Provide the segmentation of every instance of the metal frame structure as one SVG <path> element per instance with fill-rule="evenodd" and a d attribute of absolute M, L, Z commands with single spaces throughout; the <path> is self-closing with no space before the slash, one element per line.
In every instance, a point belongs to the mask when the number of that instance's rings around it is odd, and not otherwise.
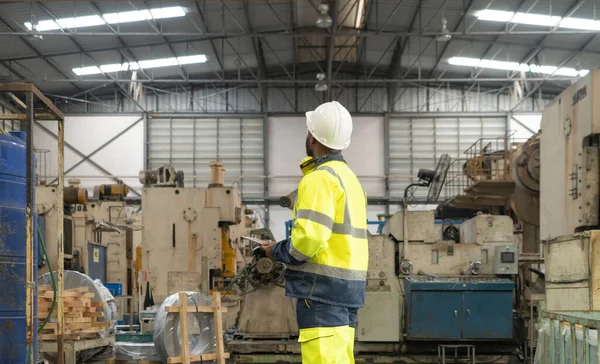
<path fill-rule="evenodd" d="M 422 0 L 418 2 L 407 28 L 401 31 L 390 29 L 391 20 L 404 3 L 399 0 L 388 14 L 380 14 L 380 1 L 374 0 L 366 1 L 363 18 L 358 27 L 346 26 L 343 12 L 361 5 L 361 0 L 349 0 L 342 5 L 342 0 L 329 0 L 333 25 L 329 30 L 299 26 L 296 11 L 297 1 L 291 0 L 289 6 L 279 3 L 275 5 L 268 0 L 263 3 L 251 5 L 264 7 L 265 14 L 276 18 L 275 26 L 265 29 L 251 19 L 249 0 L 244 0 L 241 11 L 225 0 L 212 4 L 212 14 L 208 14 L 205 1 L 193 1 L 191 7 L 201 21 L 190 20 L 196 30 L 175 31 L 165 30 L 155 20 L 146 20 L 152 30 L 128 31 L 108 25 L 108 31 L 90 31 L 86 29 L 62 29 L 42 32 L 22 30 L 0 17 L 0 24 L 4 24 L 5 31 L 0 31 L 0 36 L 12 36 L 24 43 L 35 55 L 0 57 L 0 65 L 7 69 L 12 79 L 33 82 L 64 82 L 72 85 L 79 91 L 70 95 L 55 95 L 56 100 L 89 102 L 88 97 L 102 103 L 97 92 L 110 85 L 121 96 L 136 104 L 140 111 L 145 111 L 143 106 L 126 91 L 126 86 L 132 83 L 131 79 L 107 73 L 94 77 L 76 77 L 56 63 L 56 57 L 78 55 L 89 60 L 92 65 L 99 65 L 92 54 L 112 51 L 123 60 L 137 62 L 132 49 L 167 46 L 169 56 L 177 56 L 175 45 L 189 47 L 193 42 L 208 41 L 220 68 L 210 73 L 190 75 L 181 64 L 178 68 L 179 77 L 158 78 L 141 70 L 141 78 L 134 81 L 151 93 L 166 92 L 173 88 L 207 85 L 214 89 L 218 87 L 256 87 L 260 94 L 260 112 L 269 111 L 269 89 L 276 88 L 280 94 L 285 88 L 312 87 L 318 81 L 313 78 L 316 71 L 326 73 L 328 90 L 323 96 L 323 100 L 335 99 L 346 88 L 370 87 L 387 89 L 388 99 L 396 101 L 404 95 L 398 89 L 409 86 L 440 88 L 451 87 L 468 88 L 467 92 L 478 86 L 500 87 L 504 93 L 516 82 L 532 83 L 525 97 L 511 107 L 514 112 L 522 103 L 549 83 L 557 84 L 550 90 L 555 95 L 577 77 L 531 74 L 524 75 L 508 71 L 504 77 L 481 77 L 482 68 L 465 68 L 465 72 L 446 75 L 446 70 L 440 70 L 440 65 L 454 42 L 461 41 L 473 44 L 490 44 L 479 57 L 487 58 L 494 44 L 499 45 L 531 47 L 521 62 L 528 63 L 535 60 L 542 51 L 557 51 L 570 53 L 559 65 L 567 65 L 583 53 L 600 55 L 600 51 L 587 49 L 598 33 L 594 30 L 574 30 L 555 27 L 548 29 L 517 29 L 518 24 L 501 23 L 498 30 L 473 30 L 478 20 L 469 20 L 466 15 L 472 12 L 476 2 L 471 0 L 462 2 L 461 14 L 448 32 L 437 30 L 434 21 L 445 12 L 448 0 L 440 1 L 440 7 L 424 9 Z M 41 52 L 29 38 L 33 36 L 69 38 L 74 50 L 54 52 Z M 15 71 L 16 66 L 29 72 L 22 62 L 33 59 L 41 59 L 62 77 L 40 77 Z M 436 53 L 433 66 L 429 69 L 421 68 L 421 58 L 439 35 L 451 35 L 452 39 Z M 277 38 L 289 39 L 294 45 L 293 62 L 283 62 L 268 40 Z M 366 64 L 366 43 L 378 37 L 393 38 L 386 49 L 376 51 L 378 61 L 374 64 Z M 582 35 L 582 45 L 576 49 L 545 44 L 549 36 Z M 218 30 L 209 28 L 206 18 L 219 12 L 216 8 L 220 4 L 220 17 L 237 27 Z M 107 38 L 118 39 L 118 46 L 85 48 L 79 39 L 89 39 L 92 45 L 94 38 Z M 501 37 L 514 35 L 541 36 L 532 46 L 506 41 Z M 240 43 L 251 42 L 255 67 L 249 67 L 239 48 Z M 403 65 L 401 60 L 413 42 L 419 42 L 419 55 L 409 64 Z M 224 62 L 226 50 L 234 52 L 239 61 L 238 70 L 227 69 Z M 587 0 L 574 0 L 564 13 L 552 15 L 572 16 Z M 51 19 L 59 18 L 47 6 L 35 1 L 33 6 Z M 312 60 L 298 64 L 298 47 L 307 48 Z M 521 0 L 515 8 L 505 10 L 531 12 L 539 0 L 526 9 L 522 9 L 526 2 Z M 320 46 L 311 40 L 325 40 L 325 54 L 315 56 Z M 130 41 L 145 37 L 159 37 L 160 41 L 141 43 Z M 102 15 L 99 5 L 92 1 L 88 5 L 93 14 Z M 268 67 L 264 57 L 272 53 L 278 65 Z M 349 61 L 348 56 L 353 48 L 357 50 L 356 61 Z M 341 70 L 353 77 L 336 78 Z M 289 21 L 283 19 L 282 10 L 290 13 Z M 350 49 L 342 60 L 335 54 L 346 52 L 346 48 Z M 149 5 L 129 4 L 137 10 Z M 382 61 L 387 55 L 391 59 L 386 66 Z M 94 84 L 92 88 L 82 89 L 86 83 Z M 299 77 L 304 74 L 313 75 L 310 79 Z M 123 37 L 127 37 L 132 44 L 126 44 Z M 309 2 L 316 13 L 316 4 Z M 343 45 L 339 44 L 341 39 L 347 39 Z M 490 59 L 497 59 L 498 51 Z M 491 0 L 485 8 L 494 5 Z M 287 99 L 293 106 L 297 103 Z"/>
<path fill-rule="evenodd" d="M 27 170 L 26 179 L 26 342 L 29 347 L 30 362 L 33 362 L 33 331 L 35 327 L 34 318 L 34 289 L 37 289 L 35 283 L 37 277 L 33 277 L 34 245 L 34 236 L 33 215 L 35 211 L 33 180 L 33 126 L 35 118 L 54 119 L 58 121 L 58 177 L 57 196 L 59 201 L 63 201 L 64 171 L 64 115 L 57 107 L 34 86 L 30 84 L 0 84 L 0 95 L 9 94 L 25 95 L 24 109 L 26 114 L 1 114 L 0 119 L 7 120 L 21 120 L 23 130 L 26 134 L 26 166 Z M 63 334 L 64 330 L 64 303 L 62 299 L 64 288 L 64 264 L 63 218 L 64 214 L 63 204 L 57 204 L 58 263 L 57 268 L 58 275 L 57 286 L 58 306 L 57 304 L 58 352 L 63 354 L 64 350 Z M 41 114 L 36 114 L 36 106 L 46 109 L 47 113 Z M 63 364 L 64 355 L 59 355 L 58 363 Z"/>

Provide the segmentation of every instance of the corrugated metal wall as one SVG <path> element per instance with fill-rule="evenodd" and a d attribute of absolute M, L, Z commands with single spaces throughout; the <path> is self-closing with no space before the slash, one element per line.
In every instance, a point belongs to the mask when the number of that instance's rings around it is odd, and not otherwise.
<path fill-rule="evenodd" d="M 391 197 L 402 197 L 407 184 L 417 182 L 416 178 L 419 168 L 434 169 L 438 158 L 445 153 L 449 154 L 452 159 L 465 158 L 464 151 L 481 138 L 496 138 L 501 137 L 505 134 L 507 127 L 507 116 L 469 116 L 465 114 L 459 117 L 429 117 L 425 115 L 416 115 L 404 117 L 390 117 L 388 138 L 389 146 L 389 192 Z M 425 197 L 428 189 L 422 188 L 414 195 L 418 197 Z"/>
<path fill-rule="evenodd" d="M 183 170 L 185 175 L 185 185 L 191 187 L 203 187 L 208 185 L 210 180 L 209 162 L 216 159 L 223 161 L 226 171 L 225 183 L 229 185 L 239 181 L 242 191 L 243 197 L 264 197 L 263 118 L 216 118 L 194 117 L 152 117 L 148 120 L 147 143 L 147 163 L 149 168 L 157 168 L 165 164 L 171 164 L 178 170 Z"/>

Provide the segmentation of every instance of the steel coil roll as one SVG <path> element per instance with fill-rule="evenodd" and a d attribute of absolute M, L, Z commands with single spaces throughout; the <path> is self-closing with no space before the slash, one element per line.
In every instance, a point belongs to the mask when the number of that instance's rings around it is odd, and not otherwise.
<path fill-rule="evenodd" d="M 153 334 L 155 347 L 158 354 L 166 361 L 168 357 L 181 356 L 180 333 L 180 318 L 179 313 L 166 313 L 166 306 L 179 306 L 179 301 L 178 292 L 166 298 L 157 312 L 153 326 Z M 198 313 L 188 312 L 187 316 L 188 336 L 189 347 L 191 355 L 199 355 L 214 352 L 216 347 L 216 338 L 214 328 L 214 315 L 211 313 Z M 210 297 L 204 294 L 196 292 L 186 292 L 188 306 L 212 306 L 212 301 Z"/>

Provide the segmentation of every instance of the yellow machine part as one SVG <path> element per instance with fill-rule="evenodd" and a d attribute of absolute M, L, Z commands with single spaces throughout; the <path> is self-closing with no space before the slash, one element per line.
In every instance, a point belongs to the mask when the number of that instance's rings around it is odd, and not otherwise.
<path fill-rule="evenodd" d="M 231 278 L 235 277 L 236 273 L 236 252 L 229 241 L 229 228 L 230 227 L 226 226 L 221 227 L 222 247 L 222 254 L 223 252 L 222 261 L 222 266 L 223 268 L 222 273 L 222 277 L 227 278 Z"/>
<path fill-rule="evenodd" d="M 118 184 L 110 184 L 100 185 L 100 195 L 104 197 L 123 197 L 127 196 L 129 192 L 129 188 L 125 185 L 120 183 Z"/>

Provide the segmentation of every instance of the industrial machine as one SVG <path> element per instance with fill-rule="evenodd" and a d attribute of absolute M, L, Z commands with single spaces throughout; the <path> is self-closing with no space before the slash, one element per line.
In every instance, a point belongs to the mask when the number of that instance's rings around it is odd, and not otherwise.
<path fill-rule="evenodd" d="M 434 211 L 408 211 L 399 211 L 388 219 L 382 230 L 382 234 L 369 236 L 369 263 L 365 307 L 358 312 L 355 349 L 359 355 L 371 355 L 399 353 L 429 353 L 437 356 L 437 342 L 461 344 L 473 342 L 485 352 L 500 352 L 513 349 L 513 297 L 520 250 L 513 237 L 513 221 L 509 216 L 479 215 L 459 225 L 451 225 L 459 232 L 443 236 L 441 226 L 435 223 Z M 230 342 L 227 349 L 243 358 L 247 356 L 253 360 L 265 353 L 276 355 L 293 355 L 299 348 L 294 340 L 281 340 L 298 335 L 293 306 L 276 279 L 272 279 L 269 284 L 262 284 L 257 264 L 262 259 L 258 256 L 252 271 L 258 276 L 252 279 L 251 292 L 245 295 L 239 322 L 238 339 Z M 421 179 L 417 185 L 430 188 L 429 199 L 437 200 L 450 160 L 443 156 L 435 170 L 423 170 L 419 172 Z M 281 200 L 291 208 L 290 201 L 290 197 Z M 252 336 L 243 332 L 250 327 Z"/>
<path fill-rule="evenodd" d="M 546 306 L 548 310 L 600 310 L 600 298 L 597 293 L 600 280 L 597 258 L 599 229 L 600 161 L 600 111 L 598 107 L 598 92 L 600 92 L 600 70 L 593 70 L 585 77 L 574 83 L 544 109 L 542 121 L 542 132 L 540 142 L 542 165 L 552 168 L 541 168 L 540 209 L 540 234 L 544 246 L 546 289 Z"/>
<path fill-rule="evenodd" d="M 116 184 L 95 186 L 93 198 L 88 199 L 87 190 L 79 185 L 79 179 L 69 179 L 69 187 L 65 187 L 64 247 L 65 255 L 65 269 L 82 272 L 94 279 L 99 279 L 105 283 L 121 283 L 123 296 L 133 297 L 135 292 L 134 257 L 134 247 L 140 243 L 135 241 L 134 231 L 139 229 L 139 214 L 135 206 L 127 206 L 125 198 L 129 191 L 128 187 L 121 182 Z M 50 258 L 53 263 L 57 259 L 56 222 L 55 207 L 57 202 L 55 186 L 39 186 L 36 191 L 36 207 L 38 214 L 44 218 L 44 229 L 42 233 L 45 238 Z M 119 313 L 129 312 L 137 304 L 131 300 L 119 300 Z M 44 272 L 48 272 L 48 266 L 44 265 L 40 270 Z"/>
<path fill-rule="evenodd" d="M 63 238 L 64 242 L 65 269 L 82 271 L 86 273 L 89 272 L 89 262 L 87 252 L 88 242 L 83 233 L 76 237 L 75 225 L 73 215 L 78 210 L 83 211 L 86 207 L 88 200 L 88 193 L 86 189 L 78 186 L 78 180 L 70 180 L 70 185 L 64 188 L 64 200 L 59 202 L 57 198 L 57 190 L 56 186 L 50 185 L 44 185 L 36 187 L 36 212 L 40 218 L 40 224 L 36 227 L 43 238 L 45 242 L 50 260 L 53 264 L 57 261 L 58 256 L 57 225 L 57 211 L 56 207 L 58 203 L 63 203 L 65 215 L 63 220 L 64 230 L 64 234 Z M 40 273 L 48 273 L 48 265 L 44 264 L 40 269 Z M 98 276 L 92 278 L 100 278 L 105 277 L 105 270 Z M 76 238 L 81 238 L 77 242 Z"/>
<path fill-rule="evenodd" d="M 174 170 L 172 166 L 164 166 L 155 171 L 150 170 L 140 172 L 140 182 L 145 185 L 142 191 L 142 214 L 143 218 L 142 241 L 142 269 L 151 290 L 154 301 L 158 304 L 171 294 L 183 290 L 198 291 L 208 293 L 212 290 L 226 290 L 237 273 L 238 253 L 234 242 L 240 234 L 239 225 L 241 224 L 244 211 L 239 188 L 224 186 L 224 168 L 221 162 L 215 161 L 210 164 L 212 179 L 209 188 L 183 188 L 183 174 Z"/>

